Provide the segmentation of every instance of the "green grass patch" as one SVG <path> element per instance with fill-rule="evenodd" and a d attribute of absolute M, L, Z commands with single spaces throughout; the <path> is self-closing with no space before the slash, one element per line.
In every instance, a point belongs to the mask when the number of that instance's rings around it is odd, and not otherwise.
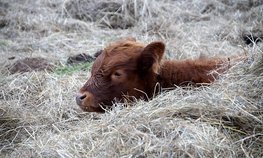
<path fill-rule="evenodd" d="M 55 74 L 60 75 L 71 75 L 75 72 L 80 71 L 87 71 L 91 70 L 91 68 L 93 64 L 93 62 L 85 62 L 87 63 L 83 63 L 71 65 L 61 65 L 57 67 L 54 71 Z"/>
<path fill-rule="evenodd" d="M 0 47 L 7 47 L 10 43 L 10 41 L 8 40 L 0 40 Z"/>

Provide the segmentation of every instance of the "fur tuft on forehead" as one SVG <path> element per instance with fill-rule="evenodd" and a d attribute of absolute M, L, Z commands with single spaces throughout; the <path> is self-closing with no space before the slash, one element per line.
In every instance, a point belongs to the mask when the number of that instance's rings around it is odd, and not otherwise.
<path fill-rule="evenodd" d="M 127 40 L 120 40 L 122 41 L 113 42 L 115 43 L 110 43 L 104 50 L 104 51 L 106 54 L 107 55 L 112 56 L 110 55 L 115 55 L 116 53 L 120 54 L 119 53 L 125 54 L 129 55 L 127 54 L 132 54 L 139 53 L 138 50 L 141 49 L 142 49 L 146 46 L 143 44 L 135 41 Z"/>

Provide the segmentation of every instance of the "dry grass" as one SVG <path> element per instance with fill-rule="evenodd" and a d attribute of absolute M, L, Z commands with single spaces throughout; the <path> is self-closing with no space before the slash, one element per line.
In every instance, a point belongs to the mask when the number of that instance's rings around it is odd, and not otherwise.
<path fill-rule="evenodd" d="M 116 1 L 121 7 L 118 11 L 106 10 L 94 12 L 98 15 L 94 20 L 84 19 L 79 20 L 72 15 L 83 13 L 86 17 L 90 16 L 87 4 L 94 4 L 103 1 L 79 0 L 74 2 L 79 8 L 68 10 L 68 6 L 74 0 L 1 0 L 0 5 L 0 53 L 1 57 L 0 90 L 0 157 L 263 157 L 263 57 L 263 43 L 246 45 L 242 39 L 242 34 L 263 34 L 263 3 L 259 0 L 248 1 L 205 0 L 177 1 L 167 0 L 163 1 L 153 0 Z M 45 71 L 10 74 L 5 66 L 15 61 L 7 58 L 22 59 L 26 57 L 43 57 L 50 61 L 65 64 L 68 56 L 83 53 L 93 54 L 102 48 L 110 41 L 132 36 L 145 43 L 155 40 L 163 40 L 167 45 L 167 58 L 195 58 L 201 55 L 212 56 L 228 56 L 240 54 L 248 55 L 248 60 L 240 62 L 209 87 L 185 88 L 178 87 L 174 90 L 165 92 L 148 102 L 139 101 L 132 106 L 123 108 L 123 104 L 117 103 L 114 109 L 104 114 L 84 113 L 77 107 L 74 97 L 75 94 L 87 78 L 88 70 L 82 70 L 74 71 L 69 74 L 60 74 Z M 132 21 L 132 27 L 121 29 L 123 23 Z"/>

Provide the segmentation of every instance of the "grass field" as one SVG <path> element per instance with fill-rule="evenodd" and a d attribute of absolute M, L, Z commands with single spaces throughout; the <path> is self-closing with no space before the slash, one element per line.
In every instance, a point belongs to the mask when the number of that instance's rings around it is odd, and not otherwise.
<path fill-rule="evenodd" d="M 0 0 L 0 7 L 0 157 L 129 157 L 133 158 L 154 157 L 239 157 L 263 157 L 263 6 L 263 2 L 258 0 L 149 0 L 14 0 Z M 99 50 L 103 49 L 109 42 L 128 37 L 134 37 L 139 41 L 146 44 L 152 41 L 160 40 L 167 44 L 165 57 L 169 59 L 182 59 L 189 58 L 194 59 L 200 56 L 213 57 L 225 57 L 235 55 L 246 55 L 247 59 L 236 64 L 215 82 L 209 86 L 195 88 L 191 87 L 178 87 L 173 90 L 164 92 L 152 100 L 147 102 L 138 100 L 133 106 L 116 103 L 114 109 L 103 114 L 82 112 L 75 102 L 75 95 L 88 78 L 92 62 L 73 66 L 66 65 L 68 57 L 82 53 L 93 55 Z M 46 70 L 13 73 L 9 70 L 16 62 L 26 58 L 44 58 L 52 67 L 53 71 Z"/>

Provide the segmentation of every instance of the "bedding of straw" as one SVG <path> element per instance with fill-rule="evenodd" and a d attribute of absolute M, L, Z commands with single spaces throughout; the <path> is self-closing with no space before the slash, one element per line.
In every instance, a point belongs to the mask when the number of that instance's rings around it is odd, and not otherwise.
<path fill-rule="evenodd" d="M 152 157 L 263 157 L 263 2 L 259 0 L 175 0 L 73 0 L 0 0 L 0 135 L 0 157 L 132 157 L 136 158 Z M 89 75 L 89 68 L 83 69 L 69 69 L 70 73 L 56 73 L 56 67 L 54 71 L 38 69 L 28 69 L 22 72 L 11 73 L 9 67 L 26 58 L 42 58 L 59 68 L 69 68 L 66 64 L 68 57 L 82 53 L 93 55 L 104 47 L 110 42 L 127 37 L 133 37 L 146 44 L 152 41 L 160 40 L 166 43 L 166 58 L 173 59 L 197 58 L 201 56 L 212 57 L 220 57 L 236 55 L 246 55 L 247 59 L 236 64 L 213 84 L 197 88 L 185 87 L 178 87 L 173 90 L 164 92 L 148 102 L 138 100 L 133 106 L 124 107 L 124 104 L 116 103 L 114 109 L 103 114 L 89 113 L 82 112 L 75 102 L 75 95 L 87 79 Z"/>

